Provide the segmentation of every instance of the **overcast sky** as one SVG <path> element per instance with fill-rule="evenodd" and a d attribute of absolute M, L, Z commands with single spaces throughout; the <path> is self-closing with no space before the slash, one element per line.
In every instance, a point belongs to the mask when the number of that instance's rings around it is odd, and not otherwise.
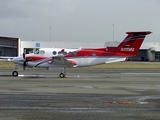
<path fill-rule="evenodd" d="M 113 41 L 113 29 L 114 27 L 114 41 L 122 41 L 125 36 L 127 31 L 143 31 L 148 30 L 153 32 L 151 35 L 147 36 L 146 41 L 149 42 L 160 42 L 160 0 L 0 0 L 0 36 L 17 37 L 22 40 L 47 41 L 62 41 L 85 42 L 100 42 Z"/>

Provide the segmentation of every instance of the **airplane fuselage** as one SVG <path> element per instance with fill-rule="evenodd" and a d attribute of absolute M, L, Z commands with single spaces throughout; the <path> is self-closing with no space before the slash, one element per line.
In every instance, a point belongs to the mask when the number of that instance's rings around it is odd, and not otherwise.
<path fill-rule="evenodd" d="M 58 56 L 56 55 L 61 55 L 67 60 L 73 63 L 73 67 L 79 67 L 90 66 L 102 64 L 106 63 L 123 61 L 126 59 L 126 56 L 123 56 L 123 54 L 119 55 L 114 54 L 116 53 L 109 52 L 106 50 L 84 50 L 76 50 L 75 52 L 75 49 L 65 49 L 62 53 L 61 50 L 63 49 L 56 49 L 48 48 L 46 49 L 41 49 L 39 50 L 39 54 L 32 54 L 26 55 L 27 64 L 28 66 L 37 67 L 43 67 L 48 68 L 61 66 L 59 63 L 57 66 L 56 62 L 54 65 L 54 58 L 52 58 Z M 58 54 L 54 54 L 53 56 L 53 53 L 60 53 Z M 62 66 L 64 66 L 63 63 Z M 47 60 L 44 60 L 45 59 Z"/>

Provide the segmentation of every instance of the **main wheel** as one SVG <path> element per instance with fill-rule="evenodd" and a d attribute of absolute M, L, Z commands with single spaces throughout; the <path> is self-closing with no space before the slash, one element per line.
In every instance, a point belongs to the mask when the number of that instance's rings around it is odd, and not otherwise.
<path fill-rule="evenodd" d="M 60 73 L 59 76 L 60 78 L 64 78 L 65 76 L 65 74 L 64 73 Z"/>
<path fill-rule="evenodd" d="M 13 71 L 12 74 L 12 76 L 16 76 L 14 77 L 18 76 L 18 72 L 17 71 Z"/>

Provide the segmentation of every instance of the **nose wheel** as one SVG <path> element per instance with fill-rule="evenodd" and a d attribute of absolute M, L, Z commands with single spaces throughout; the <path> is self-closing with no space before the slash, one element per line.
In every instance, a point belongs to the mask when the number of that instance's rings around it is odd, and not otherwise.
<path fill-rule="evenodd" d="M 18 72 L 17 71 L 13 71 L 12 74 L 12 76 L 17 77 L 18 76 Z"/>

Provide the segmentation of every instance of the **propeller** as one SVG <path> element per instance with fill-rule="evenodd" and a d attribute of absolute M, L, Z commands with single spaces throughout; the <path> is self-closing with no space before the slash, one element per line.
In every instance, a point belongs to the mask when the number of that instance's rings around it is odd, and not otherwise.
<path fill-rule="evenodd" d="M 23 70 L 25 70 L 27 64 L 26 63 L 26 56 L 24 52 L 23 55 L 24 61 L 23 66 Z"/>
<path fill-rule="evenodd" d="M 25 60 L 25 53 L 23 53 L 23 57 Z"/>

